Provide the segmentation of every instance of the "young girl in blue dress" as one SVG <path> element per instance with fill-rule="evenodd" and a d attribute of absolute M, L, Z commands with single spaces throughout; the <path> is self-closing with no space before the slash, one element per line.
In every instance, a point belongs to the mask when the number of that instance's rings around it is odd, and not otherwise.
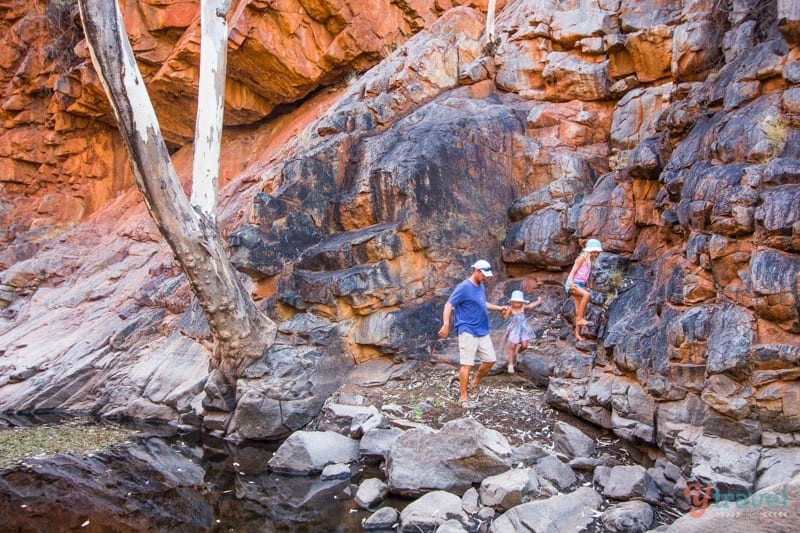
<path fill-rule="evenodd" d="M 528 342 L 536 338 L 535 334 L 526 318 L 525 311 L 530 310 L 541 304 L 541 297 L 532 303 L 525 299 L 523 292 L 518 289 L 512 292 L 507 313 L 508 315 L 508 325 L 506 330 L 505 339 L 509 346 L 508 363 L 508 373 L 515 373 L 515 358 L 518 352 L 520 355 L 528 346 Z"/>

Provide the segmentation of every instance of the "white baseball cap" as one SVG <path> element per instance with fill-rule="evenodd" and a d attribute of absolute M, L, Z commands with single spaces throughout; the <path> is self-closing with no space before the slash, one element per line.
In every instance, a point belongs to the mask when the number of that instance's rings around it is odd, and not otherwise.
<path fill-rule="evenodd" d="M 491 266 L 489 262 L 485 260 L 478 260 L 470 267 L 475 270 L 479 270 L 487 277 L 492 277 L 493 275 L 491 270 Z"/>

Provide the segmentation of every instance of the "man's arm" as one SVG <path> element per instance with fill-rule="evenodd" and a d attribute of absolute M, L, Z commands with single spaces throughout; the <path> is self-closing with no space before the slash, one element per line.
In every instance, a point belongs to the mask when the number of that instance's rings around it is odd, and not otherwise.
<path fill-rule="evenodd" d="M 444 305 L 443 314 L 443 324 L 438 334 L 440 338 L 445 338 L 449 333 L 450 325 L 452 316 L 453 308 L 452 303 L 448 302 Z"/>

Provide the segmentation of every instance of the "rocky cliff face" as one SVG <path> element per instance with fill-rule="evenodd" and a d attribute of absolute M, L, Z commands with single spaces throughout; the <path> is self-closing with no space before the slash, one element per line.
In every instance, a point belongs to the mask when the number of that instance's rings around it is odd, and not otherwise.
<path fill-rule="evenodd" d="M 492 299 L 502 301 L 513 287 L 536 287 L 553 333 L 573 317 L 560 286 L 584 238 L 600 238 L 605 245 L 586 331 L 598 344 L 575 346 L 566 335 L 552 335 L 547 352 L 534 356 L 546 368 L 549 402 L 634 440 L 660 446 L 679 465 L 716 463 L 704 481 L 733 476 L 726 461 L 702 461 L 722 438 L 756 458 L 761 448 L 795 444 L 800 428 L 800 156 L 798 148 L 800 8 L 791 1 L 517 1 L 498 7 L 497 42 L 486 45 L 483 6 L 434 3 L 337 4 L 238 2 L 232 7 L 223 170 L 222 222 L 235 264 L 251 282 L 253 295 L 281 325 L 278 342 L 240 383 L 238 412 L 217 424 L 238 437 L 275 438 L 304 425 L 352 366 L 380 356 L 402 361 L 444 357 L 434 349 L 443 301 L 474 258 L 489 258 L 499 272 Z M 0 167 L 2 235 L 0 409 L 69 409 L 197 423 L 207 369 L 207 330 L 179 271 L 132 190 L 130 172 L 78 34 L 69 2 L 50 2 L 47 8 L 9 0 L 0 4 L 6 39 L 0 46 L 3 94 Z M 198 42 L 195 3 L 126 2 L 126 21 L 180 174 L 189 180 Z M 54 35 L 66 35 L 76 45 L 55 58 L 48 48 Z"/>

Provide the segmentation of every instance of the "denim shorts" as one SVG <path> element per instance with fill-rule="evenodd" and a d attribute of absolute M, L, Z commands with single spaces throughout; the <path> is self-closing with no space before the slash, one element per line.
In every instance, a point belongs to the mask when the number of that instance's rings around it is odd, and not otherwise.
<path fill-rule="evenodd" d="M 571 294 L 569 290 L 570 286 L 570 285 L 568 280 L 565 280 L 564 284 L 564 288 L 567 295 Z M 572 285 L 579 287 L 584 288 L 586 284 L 583 282 L 578 282 L 574 281 L 573 280 Z"/>

